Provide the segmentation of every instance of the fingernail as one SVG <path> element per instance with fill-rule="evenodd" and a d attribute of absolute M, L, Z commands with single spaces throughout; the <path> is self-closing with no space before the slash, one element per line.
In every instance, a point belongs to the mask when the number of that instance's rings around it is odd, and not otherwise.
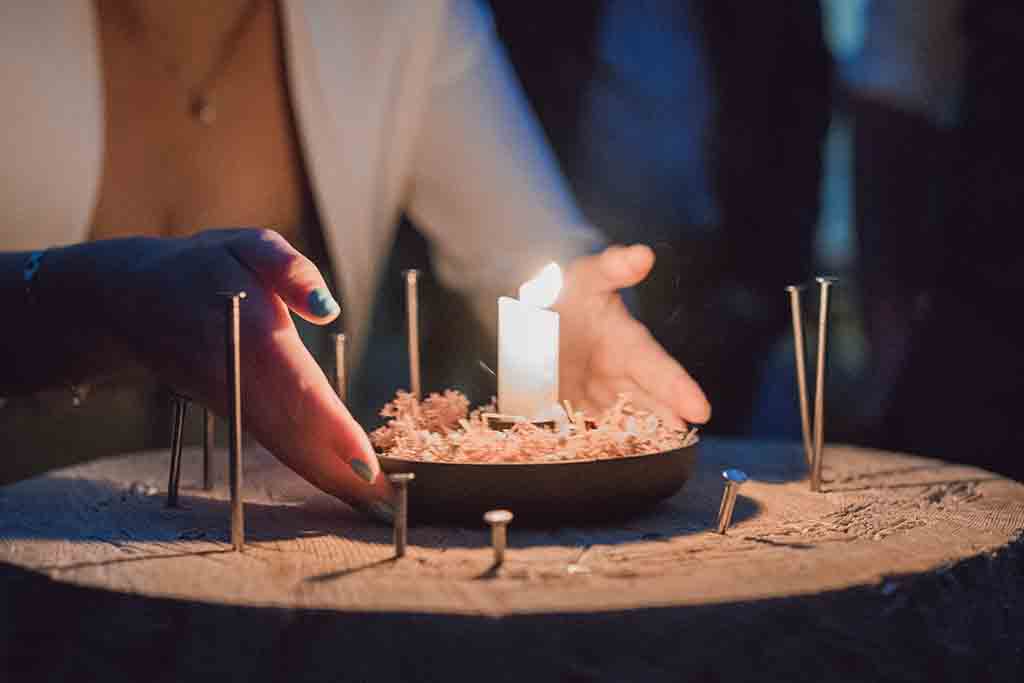
<path fill-rule="evenodd" d="M 366 509 L 372 517 L 387 524 L 393 524 L 395 516 L 395 510 L 389 503 L 382 501 L 374 501 L 367 506 Z"/>
<path fill-rule="evenodd" d="M 372 484 L 375 479 L 375 475 L 369 465 L 365 461 L 355 459 L 350 461 L 350 466 L 356 474 L 367 482 Z"/>
<path fill-rule="evenodd" d="M 309 306 L 313 314 L 322 317 L 326 317 L 334 315 L 340 311 L 340 306 L 325 286 L 312 290 L 308 298 Z"/>

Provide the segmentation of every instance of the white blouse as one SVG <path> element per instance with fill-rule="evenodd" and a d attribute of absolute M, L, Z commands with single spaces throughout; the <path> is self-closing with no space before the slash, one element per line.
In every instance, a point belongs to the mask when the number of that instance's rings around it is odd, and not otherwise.
<path fill-rule="evenodd" d="M 497 295 L 512 292 L 549 260 L 565 261 L 597 247 L 601 237 L 584 222 L 498 45 L 489 16 L 470 0 L 283 0 L 284 38 L 293 109 L 326 243 L 342 288 L 344 322 L 358 359 L 365 344 L 372 300 L 401 212 L 406 211 L 430 241 L 433 262 L 445 285 L 468 295 L 479 318 L 493 330 Z M 14 95 L 0 106 L 0 249 L 9 252 L 84 241 L 98 192 L 103 154 L 103 97 L 96 22 L 92 0 L 38 0 L 0 3 L 0 81 Z"/>

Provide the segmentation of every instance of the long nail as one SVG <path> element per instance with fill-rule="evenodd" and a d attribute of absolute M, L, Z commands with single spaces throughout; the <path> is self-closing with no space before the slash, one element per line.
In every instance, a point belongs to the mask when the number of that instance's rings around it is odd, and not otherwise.
<path fill-rule="evenodd" d="M 838 280 L 831 277 L 817 277 L 816 279 L 820 286 L 820 302 L 816 376 L 815 399 L 815 410 L 813 422 L 814 438 L 814 459 L 811 471 L 810 487 L 812 491 L 817 492 L 821 489 L 821 475 L 823 463 L 825 392 L 825 385 L 827 354 L 827 341 L 830 287 Z"/>
<path fill-rule="evenodd" d="M 339 398 L 343 403 L 347 403 L 348 383 L 347 377 L 346 354 L 346 343 L 347 339 L 344 333 L 335 334 L 335 389 Z"/>
<path fill-rule="evenodd" d="M 235 551 L 243 552 L 245 544 L 244 501 L 242 496 L 243 478 L 242 427 L 240 341 L 240 302 L 248 296 L 244 291 L 220 293 L 225 297 L 226 313 L 226 363 L 228 368 L 227 383 L 227 390 L 229 401 L 228 423 L 229 429 L 229 485 L 231 509 L 230 540 Z"/>
<path fill-rule="evenodd" d="M 349 462 L 351 468 L 357 475 L 368 483 L 372 484 L 375 480 L 376 476 L 369 464 L 364 461 L 356 459 L 354 459 Z"/>
<path fill-rule="evenodd" d="M 803 286 L 787 286 L 785 291 L 789 292 L 790 298 L 792 323 L 794 339 L 794 349 L 798 391 L 798 397 L 801 420 L 805 459 L 808 469 L 813 468 L 814 454 L 814 449 L 812 442 L 806 379 L 806 368 L 803 321 L 800 296 Z"/>
<path fill-rule="evenodd" d="M 330 293 L 326 287 L 321 287 L 313 290 L 309 295 L 308 300 L 309 306 L 314 315 L 321 317 L 327 317 L 337 314 L 340 310 L 340 306 Z"/>
<path fill-rule="evenodd" d="M 166 507 L 172 508 L 178 506 L 178 498 L 181 468 L 183 428 L 190 402 L 187 397 L 175 394 L 173 400 L 175 410 L 172 437 L 170 469 Z"/>

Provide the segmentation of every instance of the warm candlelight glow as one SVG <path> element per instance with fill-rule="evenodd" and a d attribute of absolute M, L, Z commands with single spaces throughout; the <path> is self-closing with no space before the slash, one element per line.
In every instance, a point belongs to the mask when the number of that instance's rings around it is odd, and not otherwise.
<path fill-rule="evenodd" d="M 563 285 L 563 274 L 557 263 L 552 262 L 543 268 L 536 277 L 524 283 L 519 290 L 519 300 L 524 304 L 538 308 L 549 308 L 557 299 Z"/>

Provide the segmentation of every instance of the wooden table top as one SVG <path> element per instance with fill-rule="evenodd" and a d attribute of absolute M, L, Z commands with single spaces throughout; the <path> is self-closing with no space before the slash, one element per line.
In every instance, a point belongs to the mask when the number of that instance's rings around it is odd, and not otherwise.
<path fill-rule="evenodd" d="M 826 448 L 823 494 L 809 492 L 799 444 L 707 439 L 701 444 L 696 474 L 680 493 L 645 516 L 605 526 L 527 529 L 511 524 L 506 565 L 495 572 L 486 528 L 412 527 L 408 555 L 399 561 L 392 558 L 391 529 L 363 519 L 343 504 L 311 487 L 259 448 L 249 447 L 245 454 L 247 551 L 235 554 L 229 547 L 225 453 L 216 453 L 217 488 L 207 494 L 199 488 L 200 451 L 185 449 L 180 510 L 163 507 L 169 454 L 163 451 L 112 458 L 53 472 L 0 489 L 0 561 L 57 581 L 132 595 L 164 597 L 203 603 L 359 612 L 477 615 L 576 613 L 733 603 L 814 594 L 866 586 L 886 592 L 889 578 L 931 572 L 1011 547 L 1024 527 L 1024 486 L 980 470 L 906 455 L 835 445 Z M 712 532 L 722 491 L 721 469 L 732 467 L 744 469 L 751 479 L 741 490 L 732 527 L 725 537 Z"/>

